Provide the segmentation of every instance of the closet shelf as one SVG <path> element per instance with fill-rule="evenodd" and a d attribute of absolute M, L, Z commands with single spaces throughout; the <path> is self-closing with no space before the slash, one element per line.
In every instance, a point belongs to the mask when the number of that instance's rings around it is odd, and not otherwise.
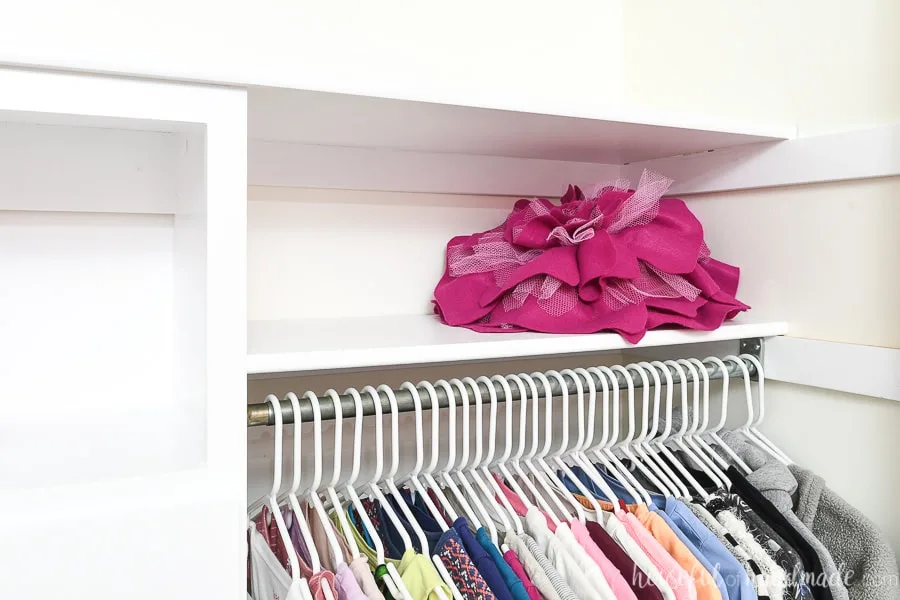
<path fill-rule="evenodd" d="M 677 113 L 661 113 L 626 105 L 603 106 L 589 110 L 559 112 L 556 108 L 524 104 L 504 110 L 379 97 L 254 86 L 248 93 L 248 135 L 253 140 L 315 146 L 346 147 L 428 153 L 506 157 L 614 165 L 702 152 L 754 143 L 779 141 L 796 138 L 796 127 L 791 124 L 749 123 Z M 269 147 L 265 160 L 277 160 L 278 153 Z M 285 149 L 285 161 L 292 155 Z M 251 151 L 251 168 L 255 164 Z"/>
<path fill-rule="evenodd" d="M 251 321 L 248 325 L 248 342 L 247 373 L 252 376 L 382 367 L 446 363 L 555 355 L 567 355 L 634 348 L 690 344 L 747 338 L 783 335 L 788 331 L 785 322 L 754 322 L 735 320 L 712 332 L 669 330 L 650 331 L 638 345 L 629 344 L 617 334 L 563 335 L 529 333 L 485 334 L 443 325 L 432 315 L 397 316 L 261 321 Z"/>

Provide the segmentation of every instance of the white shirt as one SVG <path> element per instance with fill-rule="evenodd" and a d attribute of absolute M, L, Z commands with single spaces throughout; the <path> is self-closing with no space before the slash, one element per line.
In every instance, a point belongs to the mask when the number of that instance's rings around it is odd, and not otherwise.
<path fill-rule="evenodd" d="M 556 534 L 550 531 L 543 514 L 536 508 L 532 506 L 526 514 L 525 523 L 526 530 L 535 540 L 543 551 L 578 597 L 586 599 L 599 597 L 605 600 L 615 600 L 614 594 L 596 564 L 587 555 L 577 542 L 566 524 L 558 526 Z M 582 561 L 573 554 L 573 549 L 566 540 L 565 532 L 569 534 L 571 542 L 576 545 Z M 591 576 L 586 566 L 585 559 L 599 572 L 599 577 Z"/>
<path fill-rule="evenodd" d="M 264 537 L 254 528 L 250 528 L 250 543 L 249 547 L 251 567 L 251 587 L 254 600 L 312 600 L 307 586 L 305 595 L 303 592 L 305 581 L 301 579 L 292 585 L 292 579 L 285 570 L 269 547 Z"/>

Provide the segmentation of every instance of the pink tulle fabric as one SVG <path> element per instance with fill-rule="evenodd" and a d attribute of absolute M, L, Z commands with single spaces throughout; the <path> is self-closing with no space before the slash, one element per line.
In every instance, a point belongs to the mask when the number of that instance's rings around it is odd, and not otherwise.
<path fill-rule="evenodd" d="M 634 191 L 625 180 L 598 188 L 588 198 L 578 187 L 570 186 L 558 205 L 546 199 L 520 199 L 503 224 L 485 232 L 452 238 L 447 246 L 445 271 L 435 290 L 435 311 L 444 323 L 484 332 L 536 331 L 550 333 L 589 333 L 613 330 L 634 344 L 650 329 L 668 327 L 712 330 L 749 307 L 736 299 L 740 269 L 711 258 L 700 223 L 681 200 L 662 197 L 673 181 L 646 170 Z"/>

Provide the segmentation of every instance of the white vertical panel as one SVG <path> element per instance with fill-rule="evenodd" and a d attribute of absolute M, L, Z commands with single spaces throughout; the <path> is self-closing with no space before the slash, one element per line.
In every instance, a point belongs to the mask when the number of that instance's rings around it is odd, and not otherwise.
<path fill-rule="evenodd" d="M 772 339 L 766 342 L 764 370 L 767 378 L 797 384 L 892 400 L 900 400 L 900 349 L 876 347 L 816 340 L 784 337 Z"/>

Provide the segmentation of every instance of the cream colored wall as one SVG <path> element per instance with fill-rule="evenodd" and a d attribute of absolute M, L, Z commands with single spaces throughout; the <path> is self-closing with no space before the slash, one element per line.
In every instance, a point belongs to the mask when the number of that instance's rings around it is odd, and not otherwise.
<path fill-rule="evenodd" d="M 709 195 L 690 199 L 689 206 L 703 222 L 709 247 L 717 258 L 742 266 L 740 297 L 751 305 L 754 318 L 787 320 L 794 336 L 876 346 L 900 347 L 900 279 L 895 275 L 900 251 L 900 238 L 894 233 L 900 222 L 900 178 L 894 178 Z M 831 487 L 883 528 L 896 552 L 900 552 L 900 516 L 895 508 L 894 494 L 900 487 L 900 473 L 895 460 L 900 451 L 900 403 L 774 382 L 767 385 L 767 413 L 763 430 L 796 461 L 822 475 Z"/>
<path fill-rule="evenodd" d="M 808 0 L 741 3 L 701 0 L 673 3 L 662 0 L 641 0 L 625 4 L 625 92 L 627 101 L 653 107 L 751 119 L 797 122 L 800 136 L 900 122 L 900 39 L 896 34 L 900 4 L 893 0 Z M 690 206 L 702 220 L 713 255 L 742 266 L 741 297 L 752 305 L 754 318 L 786 319 L 794 336 L 900 348 L 900 278 L 896 277 L 900 240 L 895 232 L 900 224 L 900 178 L 709 195 L 690 199 Z M 822 474 L 831 486 L 880 525 L 900 553 L 900 521 L 893 496 L 900 487 L 900 470 L 895 467 L 899 449 L 900 403 L 783 384 L 769 384 L 765 429 L 796 461 Z"/>
<path fill-rule="evenodd" d="M 625 100 L 661 109 L 754 120 L 798 123 L 801 136 L 900 121 L 900 40 L 895 31 L 900 19 L 900 4 L 894 0 L 791 0 L 761 0 L 754 2 L 640 0 L 625 2 Z"/>

